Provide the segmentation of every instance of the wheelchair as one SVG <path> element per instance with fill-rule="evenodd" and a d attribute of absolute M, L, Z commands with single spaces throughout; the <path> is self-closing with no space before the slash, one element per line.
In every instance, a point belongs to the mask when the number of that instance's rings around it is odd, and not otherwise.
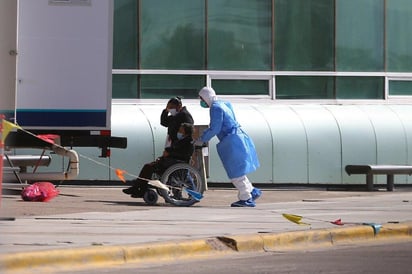
<path fill-rule="evenodd" d="M 167 186 L 168 190 L 167 189 L 148 184 L 143 193 L 143 199 L 147 205 L 154 205 L 157 203 L 159 195 L 162 196 L 167 203 L 177 206 L 190 206 L 198 202 L 200 198 L 193 194 L 203 195 L 203 193 L 207 188 L 207 184 L 203 151 L 203 149 L 206 145 L 195 146 L 195 152 L 190 163 L 181 162 L 174 164 L 166 169 L 162 174 L 155 173 L 152 177 L 153 180 L 158 180 L 162 183 Z"/>

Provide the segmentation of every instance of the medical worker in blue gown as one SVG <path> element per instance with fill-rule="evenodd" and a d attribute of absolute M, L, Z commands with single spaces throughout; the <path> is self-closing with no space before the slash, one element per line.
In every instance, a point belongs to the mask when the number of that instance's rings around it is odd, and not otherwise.
<path fill-rule="evenodd" d="M 239 201 L 232 203 L 231 207 L 256 207 L 255 200 L 261 196 L 261 190 L 254 187 L 248 179 L 246 175 L 254 171 L 259 167 L 259 163 L 254 144 L 250 138 L 241 128 L 235 117 L 231 103 L 226 101 L 218 100 L 215 91 L 211 88 L 205 87 L 200 90 L 199 94 L 201 101 L 201 107 L 210 108 L 210 123 L 208 128 L 203 133 L 200 138 L 202 142 L 207 142 L 216 135 L 220 142 L 217 145 L 217 150 L 226 172 L 232 183 L 237 188 Z"/>

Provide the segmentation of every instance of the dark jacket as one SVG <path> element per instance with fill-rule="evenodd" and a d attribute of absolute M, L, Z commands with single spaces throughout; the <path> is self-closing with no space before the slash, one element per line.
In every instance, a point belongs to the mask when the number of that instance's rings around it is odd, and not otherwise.
<path fill-rule="evenodd" d="M 194 146 L 192 137 L 186 137 L 176 141 L 169 147 L 164 149 L 170 154 L 166 157 L 161 156 L 158 160 L 154 162 L 154 167 L 156 172 L 162 173 L 169 167 L 175 164 L 180 162 L 184 162 L 189 163 L 189 162 L 194 151 Z"/>
<path fill-rule="evenodd" d="M 184 138 L 175 142 L 169 147 L 165 148 L 165 149 L 169 154 L 168 158 L 173 158 L 181 161 L 188 162 L 189 162 L 194 151 L 193 138 L 188 136 Z"/>
<path fill-rule="evenodd" d="M 168 128 L 168 134 L 171 140 L 172 144 L 174 143 L 178 140 L 177 137 L 177 133 L 179 129 L 181 124 L 184 123 L 194 124 L 194 120 L 193 120 L 192 116 L 185 107 L 183 107 L 180 112 L 179 112 L 174 116 L 169 115 L 168 110 L 164 109 L 161 114 L 161 122 L 160 120 L 161 125 Z"/>

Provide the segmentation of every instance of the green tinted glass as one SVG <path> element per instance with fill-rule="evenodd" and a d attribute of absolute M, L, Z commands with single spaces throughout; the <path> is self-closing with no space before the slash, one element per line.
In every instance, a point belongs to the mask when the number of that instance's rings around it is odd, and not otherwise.
<path fill-rule="evenodd" d="M 384 99 L 384 77 L 337 77 L 336 81 L 337 99 Z"/>
<path fill-rule="evenodd" d="M 387 49 L 387 71 L 393 72 L 410 71 L 412 70 L 412 37 L 411 33 L 412 25 L 412 1 L 408 0 L 392 0 L 386 1 L 387 13 L 386 39 Z"/>
<path fill-rule="evenodd" d="M 412 94 L 412 81 L 400 81 L 393 80 L 389 81 L 389 95 L 406 96 L 411 96 Z"/>
<path fill-rule="evenodd" d="M 334 98 L 334 77 L 298 76 L 277 76 L 276 79 L 276 98 L 279 99 L 330 99 Z"/>
<path fill-rule="evenodd" d="M 137 22 L 138 6 L 137 8 L 138 1 L 132 0 L 116 0 L 114 3 L 114 23 L 113 46 L 113 69 L 136 69 L 138 66 L 138 33 L 137 28 L 138 24 Z"/>
<path fill-rule="evenodd" d="M 141 7 L 140 29 L 141 37 L 141 69 L 205 69 L 205 33 L 204 4 L 204 0 L 181 0 L 177 1 L 163 0 L 141 0 Z"/>
<path fill-rule="evenodd" d="M 201 88 L 205 85 L 205 76 L 187 75 L 141 75 L 141 98 L 168 98 L 176 96 L 180 96 L 187 99 L 194 98 L 198 98 L 198 93 Z"/>
<path fill-rule="evenodd" d="M 213 80 L 212 85 L 215 90 L 217 94 L 222 95 L 269 95 L 269 80 Z"/>
<path fill-rule="evenodd" d="M 384 0 L 337 0 L 336 5 L 336 71 L 384 71 Z"/>
<path fill-rule="evenodd" d="M 138 93 L 137 95 L 138 87 L 137 89 L 138 83 L 138 75 L 120 75 L 114 74 L 112 77 L 112 98 L 138 98 Z"/>
<path fill-rule="evenodd" d="M 276 70 L 310 70 L 329 71 L 334 70 L 334 1 L 326 0 L 275 0 L 275 66 Z"/>
<path fill-rule="evenodd" d="M 243 0 L 208 0 L 208 69 L 227 70 L 271 70 L 271 60 L 272 56 L 271 51 L 271 0 L 261 0 L 257 1 Z"/>

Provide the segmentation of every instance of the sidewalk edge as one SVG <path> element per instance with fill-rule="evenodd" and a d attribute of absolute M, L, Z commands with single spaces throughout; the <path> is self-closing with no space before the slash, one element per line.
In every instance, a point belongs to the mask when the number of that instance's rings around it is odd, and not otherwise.
<path fill-rule="evenodd" d="M 378 231 L 372 226 L 367 224 L 358 226 L 303 231 L 225 236 L 213 238 L 130 245 L 116 246 L 99 246 L 80 248 L 51 250 L 47 251 L 25 252 L 0 255 L 0 272 L 5 273 L 28 272 L 41 269 L 45 271 L 68 270 L 72 269 L 75 264 L 82 268 L 99 267 L 111 265 L 130 263 L 141 263 L 167 261 L 188 258 L 194 258 L 217 255 L 222 255 L 237 252 L 263 252 L 299 248 L 336 245 L 367 241 L 382 240 L 412 239 L 412 222 L 396 224 L 387 223 L 381 226 Z"/>

